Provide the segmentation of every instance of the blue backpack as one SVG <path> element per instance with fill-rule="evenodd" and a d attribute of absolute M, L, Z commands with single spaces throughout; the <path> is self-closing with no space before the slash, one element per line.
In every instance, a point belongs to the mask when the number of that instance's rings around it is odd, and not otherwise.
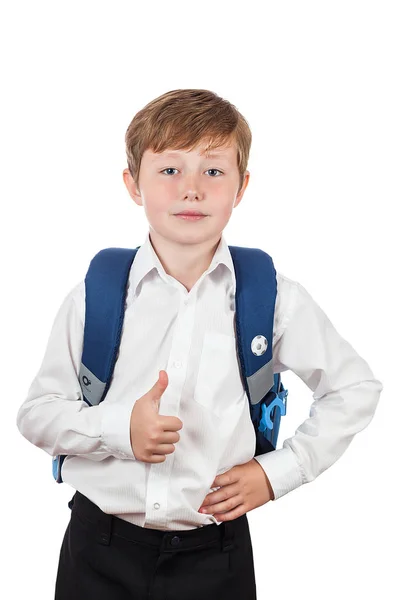
<path fill-rule="evenodd" d="M 249 402 L 251 419 L 255 430 L 256 442 L 255 456 L 275 450 L 279 431 L 281 415 L 286 415 L 286 400 L 288 392 L 282 385 L 279 373 L 273 374 L 272 349 L 274 314 L 277 289 L 276 273 L 271 256 L 260 249 L 234 246 L 228 246 L 234 263 L 236 282 L 236 328 L 237 346 L 242 379 Z M 136 249 L 118 248 L 107 248 L 98 252 L 91 261 L 85 279 L 85 321 L 82 357 L 79 379 L 84 401 L 90 406 L 97 405 L 104 400 L 111 384 L 115 364 L 118 357 L 129 273 L 139 245 Z M 61 470 L 65 455 L 53 457 L 53 475 L 58 483 L 62 483 Z"/>

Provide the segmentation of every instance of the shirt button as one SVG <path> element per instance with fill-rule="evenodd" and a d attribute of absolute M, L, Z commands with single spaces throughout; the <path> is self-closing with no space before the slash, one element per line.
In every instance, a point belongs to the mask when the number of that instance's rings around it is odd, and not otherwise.
<path fill-rule="evenodd" d="M 159 509 L 160 508 L 160 504 L 158 503 L 154 503 L 154 505 L 153 505 L 155 509 Z"/>
<path fill-rule="evenodd" d="M 174 365 L 176 368 L 180 368 L 182 366 L 182 362 L 180 361 L 176 361 L 175 360 Z"/>

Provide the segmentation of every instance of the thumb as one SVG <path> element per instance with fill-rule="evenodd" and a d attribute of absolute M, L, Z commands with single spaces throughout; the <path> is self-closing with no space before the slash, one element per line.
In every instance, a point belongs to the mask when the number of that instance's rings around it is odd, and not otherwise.
<path fill-rule="evenodd" d="M 161 395 L 163 394 L 165 390 L 168 385 L 168 375 L 166 371 L 165 370 L 161 370 L 160 372 L 159 370 L 159 377 L 157 381 L 153 387 L 151 391 L 152 393 L 151 395 L 153 399 L 160 399 Z"/>

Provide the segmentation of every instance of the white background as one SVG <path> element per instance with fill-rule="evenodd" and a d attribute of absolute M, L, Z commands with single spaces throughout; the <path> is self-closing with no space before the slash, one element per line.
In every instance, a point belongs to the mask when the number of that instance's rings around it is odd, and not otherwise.
<path fill-rule="evenodd" d="M 84 277 L 91 258 L 104 246 L 135 247 L 143 242 L 148 228 L 143 208 L 134 203 L 123 184 L 122 171 L 126 166 L 124 134 L 134 114 L 153 98 L 176 88 L 207 88 L 234 103 L 251 125 L 253 140 L 249 164 L 250 182 L 224 233 L 229 244 L 260 247 L 272 256 L 277 270 L 305 286 L 343 336 L 365 358 L 384 387 L 375 417 L 367 428 L 357 435 L 341 459 L 314 481 L 249 513 L 259 600 L 269 598 L 346 599 L 398 598 L 399 503 L 398 498 L 399 364 L 398 220 L 399 188 L 399 3 L 386 1 L 218 2 L 125 2 L 53 1 L 17 2 L 3 2 L 0 9 L 1 81 L 1 272 L 2 366 L 1 544 L 3 552 L 0 596 L 9 599 L 52 600 L 61 541 L 71 513 L 67 504 L 74 490 L 53 480 L 51 457 L 22 437 L 16 426 L 16 414 L 40 365 L 55 314 L 68 292 Z M 289 391 L 287 416 L 282 419 L 278 447 L 309 414 L 312 392 L 290 371 L 281 379 Z"/>

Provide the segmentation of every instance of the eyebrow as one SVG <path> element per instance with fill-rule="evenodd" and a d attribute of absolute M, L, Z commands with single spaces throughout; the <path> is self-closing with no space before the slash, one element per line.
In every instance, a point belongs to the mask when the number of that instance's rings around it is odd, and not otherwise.
<path fill-rule="evenodd" d="M 158 155 L 152 159 L 157 161 L 157 159 L 167 157 L 172 157 L 174 158 L 180 155 L 176 152 L 171 151 L 169 152 L 164 153 L 160 154 L 156 154 Z M 228 158 L 225 153 L 213 152 L 215 153 L 208 153 L 207 157 L 203 154 L 204 158 L 217 158 L 221 159 L 224 158 L 228 159 Z"/>
<path fill-rule="evenodd" d="M 223 158 L 227 157 L 225 153 L 221 152 L 220 153 L 216 152 L 212 152 L 214 153 L 208 153 L 208 157 L 213 158 Z"/>

